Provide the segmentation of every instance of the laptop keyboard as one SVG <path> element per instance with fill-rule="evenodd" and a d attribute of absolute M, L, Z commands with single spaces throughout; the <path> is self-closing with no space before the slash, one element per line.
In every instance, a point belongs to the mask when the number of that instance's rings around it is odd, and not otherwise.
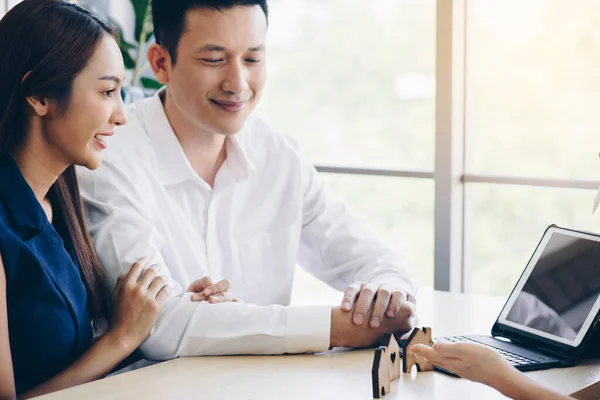
<path fill-rule="evenodd" d="M 461 336 L 452 336 L 450 337 L 436 338 L 433 342 L 444 343 L 476 343 L 497 351 L 501 355 L 512 365 L 516 367 L 522 365 L 539 364 L 539 362 L 535 360 L 528 358 L 500 349 L 494 347 L 474 340 L 467 337 Z"/>

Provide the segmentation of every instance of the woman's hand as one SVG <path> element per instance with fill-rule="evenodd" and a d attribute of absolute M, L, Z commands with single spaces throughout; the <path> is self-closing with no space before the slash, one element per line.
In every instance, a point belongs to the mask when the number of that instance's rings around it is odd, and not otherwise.
<path fill-rule="evenodd" d="M 192 292 L 191 300 L 196 302 L 205 301 L 212 303 L 235 302 L 239 302 L 239 299 L 238 299 L 228 292 L 231 283 L 227 280 L 222 280 L 214 284 L 208 276 L 191 283 L 187 290 L 188 292 Z"/>
<path fill-rule="evenodd" d="M 127 274 L 121 275 L 118 279 L 113 294 L 111 313 L 111 324 L 108 334 L 113 335 L 131 351 L 135 350 L 148 336 L 169 294 L 166 280 L 158 275 L 156 265 L 145 268 L 147 259 L 143 258 L 135 263 Z"/>
<path fill-rule="evenodd" d="M 420 344 L 412 346 L 410 353 L 423 357 L 434 364 L 450 371 L 464 378 L 490 386 L 499 391 L 507 397 L 515 399 L 558 400 L 572 399 L 541 386 L 513 367 L 496 351 L 487 347 L 473 343 L 436 343 L 431 347 Z"/>
<path fill-rule="evenodd" d="M 487 347 L 473 343 L 436 343 L 431 347 L 419 344 L 412 347 L 411 352 L 426 359 L 436 365 L 452 372 L 466 379 L 491 386 L 501 391 L 505 389 L 505 385 L 511 380 L 518 380 L 522 375 L 513 367 L 496 351 Z"/>

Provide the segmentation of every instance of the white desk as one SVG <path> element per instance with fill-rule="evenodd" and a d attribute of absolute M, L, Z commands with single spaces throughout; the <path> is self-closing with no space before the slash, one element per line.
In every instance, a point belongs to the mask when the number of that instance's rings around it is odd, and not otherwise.
<path fill-rule="evenodd" d="M 250 399 L 254 400 L 271 399 L 372 399 L 371 382 L 371 369 L 374 350 L 360 350 L 352 351 L 337 349 L 333 351 L 315 355 L 199 357 L 177 359 L 48 395 L 42 399 L 88 400 L 97 399 L 199 399 L 206 400 L 229 399 Z M 503 299 L 423 290 L 417 299 L 421 326 L 432 326 L 434 336 L 462 334 L 488 334 L 503 304 Z M 436 371 L 402 376 L 392 384 L 392 392 L 383 399 L 499 399 L 504 397 L 490 388 L 466 380 L 449 377 Z M 548 370 L 527 373 L 534 379 L 561 393 L 570 394 L 600 380 L 600 359 L 572 368 Z"/>

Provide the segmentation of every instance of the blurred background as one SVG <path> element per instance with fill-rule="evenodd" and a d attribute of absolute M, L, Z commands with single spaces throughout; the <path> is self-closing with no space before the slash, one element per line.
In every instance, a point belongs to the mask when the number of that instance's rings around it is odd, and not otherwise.
<path fill-rule="evenodd" d="M 600 3 L 596 0 L 465 0 L 450 8 L 441 0 L 271 0 L 268 52 L 269 83 L 257 113 L 277 129 L 293 137 L 352 212 L 366 220 L 375 235 L 405 256 L 407 262 L 418 274 L 423 286 L 434 287 L 434 273 L 457 271 L 461 278 L 459 287 L 436 282 L 437 289 L 507 296 L 521 273 L 546 227 L 552 223 L 571 228 L 600 232 L 600 219 L 591 212 L 600 173 Z M 109 16 L 121 28 L 124 41 L 133 47 L 124 49 L 135 62 L 140 32 L 140 19 L 148 1 L 92 0 L 85 2 Z M 317 299 L 341 298 L 339 294 L 298 269 L 293 301 L 298 304 Z M 444 202 L 453 195 L 436 189 L 442 185 L 460 194 L 460 212 L 455 219 L 445 215 Z M 459 142 L 462 150 L 448 160 L 436 156 L 444 139 Z M 439 111 L 459 109 L 460 130 L 443 126 Z M 457 80 L 462 86 L 458 96 L 440 98 L 435 92 Z M 447 40 L 439 32 L 458 17 L 462 33 Z M 443 169 L 458 166 L 457 182 L 441 182 Z M 435 236 L 435 232 L 447 228 L 449 218 L 457 238 Z M 435 249 L 450 245 L 460 261 Z M 0 0 L 0 14 L 19 2 Z M 439 55 L 450 53 L 452 64 L 440 61 Z M 152 83 L 131 82 L 152 92 Z M 141 66 L 138 76 L 152 78 Z M 465 51 L 455 53 L 458 44 Z"/>

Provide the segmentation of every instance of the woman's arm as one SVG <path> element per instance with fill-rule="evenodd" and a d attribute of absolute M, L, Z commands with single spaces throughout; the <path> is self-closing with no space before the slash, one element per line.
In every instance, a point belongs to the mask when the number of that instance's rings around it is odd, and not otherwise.
<path fill-rule="evenodd" d="M 501 382 L 495 386 L 491 386 L 506 396 L 516 400 L 561 400 L 572 399 L 571 397 L 565 396 L 557 393 L 537 383 L 529 378 L 524 374 L 515 369 L 516 376 L 514 380 Z"/>
<path fill-rule="evenodd" d="M 134 347 L 109 332 L 104 335 L 90 347 L 86 353 L 65 370 L 42 384 L 19 396 L 24 399 L 38 396 L 96 380 L 105 376 L 124 359 L 131 354 L 136 347 Z"/>
<path fill-rule="evenodd" d="M 80 359 L 69 368 L 49 381 L 26 393 L 23 397 L 33 397 L 96 379 L 106 374 L 123 359 L 129 355 L 135 348 L 131 349 L 126 343 L 122 343 L 112 335 L 106 334 Z M 4 267 L 1 255 L 0 256 L 0 354 L 4 355 L 0 359 L 0 399 L 15 399 L 16 395 L 9 338 L 6 295 L 6 279 Z"/>
<path fill-rule="evenodd" d="M 11 352 L 9 338 L 7 311 L 6 290 L 6 279 L 4 266 L 1 254 L 0 255 L 0 352 L 3 356 L 0 359 L 0 399 L 12 399 L 16 398 L 16 392 L 13 373 Z"/>
<path fill-rule="evenodd" d="M 570 399 L 570 397 L 556 393 L 538 384 L 512 366 L 497 352 L 484 346 L 470 343 L 461 343 L 445 344 L 437 343 L 432 347 L 421 345 L 416 345 L 411 348 L 411 353 L 423 357 L 429 361 L 464 378 L 490 386 L 499 391 L 506 396 L 518 400 L 561 400 Z"/>
<path fill-rule="evenodd" d="M 66 369 L 49 380 L 23 394 L 18 398 L 28 398 L 38 396 L 95 380 L 103 377 L 135 350 L 148 335 L 162 307 L 168 296 L 168 290 L 165 279 L 157 275 L 156 268 L 151 267 L 144 270 L 145 266 L 145 260 L 140 260 L 130 269 L 129 273 L 120 277 L 117 283 L 113 296 L 111 328 L 76 361 Z"/>

